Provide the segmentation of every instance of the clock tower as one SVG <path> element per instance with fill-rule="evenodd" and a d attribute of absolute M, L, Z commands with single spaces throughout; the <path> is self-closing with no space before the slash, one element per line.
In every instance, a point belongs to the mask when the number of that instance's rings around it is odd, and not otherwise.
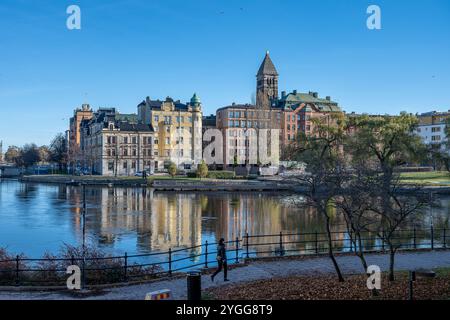
<path fill-rule="evenodd" d="M 272 103 L 278 99 L 278 74 L 276 69 L 269 55 L 268 50 L 264 59 L 259 69 L 257 76 L 257 86 L 256 103 L 256 107 L 260 109 L 270 109 Z"/>

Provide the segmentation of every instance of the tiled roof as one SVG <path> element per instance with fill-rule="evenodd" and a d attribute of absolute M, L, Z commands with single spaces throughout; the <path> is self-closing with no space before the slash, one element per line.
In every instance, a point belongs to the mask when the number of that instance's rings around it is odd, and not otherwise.
<path fill-rule="evenodd" d="M 127 122 L 120 121 L 117 123 L 117 127 L 122 131 L 131 131 L 136 132 L 134 131 L 149 132 L 153 132 L 154 130 L 151 124 L 139 124 Z"/>
<path fill-rule="evenodd" d="M 324 112 L 340 112 L 342 111 L 337 102 L 326 99 L 319 98 L 314 96 L 314 93 L 295 93 L 295 92 L 287 95 L 283 98 L 279 100 L 280 107 L 291 108 L 297 108 L 300 103 L 313 104 L 320 110 Z"/>
<path fill-rule="evenodd" d="M 151 100 L 147 98 L 147 99 L 141 102 L 138 106 L 145 106 L 145 105 L 149 107 L 153 110 L 161 110 L 162 104 L 165 102 L 171 102 L 175 105 L 175 110 L 187 111 L 188 109 L 188 105 L 184 104 L 179 101 L 172 101 L 174 100 L 168 97 L 166 101 L 156 100 Z"/>
<path fill-rule="evenodd" d="M 276 69 L 270 57 L 268 51 L 259 69 L 258 74 L 259 75 L 271 75 L 278 76 L 277 70 Z"/>

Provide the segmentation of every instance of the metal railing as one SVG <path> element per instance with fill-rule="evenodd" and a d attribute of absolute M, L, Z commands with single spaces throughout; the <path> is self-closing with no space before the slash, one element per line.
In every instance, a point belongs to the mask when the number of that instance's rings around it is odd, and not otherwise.
<path fill-rule="evenodd" d="M 122 256 L 92 257 L 48 258 L 34 259 L 18 256 L 0 261 L 0 286 L 65 286 L 67 278 L 66 270 L 69 265 L 79 265 L 82 273 L 83 285 L 109 284 L 134 281 L 138 281 L 171 276 L 176 273 L 192 269 L 208 268 L 216 265 L 217 243 L 210 243 L 206 240 L 204 244 L 185 248 L 171 249 L 167 251 L 132 255 L 126 253 Z M 326 232 L 298 233 L 285 233 L 281 232 L 277 234 L 253 235 L 246 234 L 226 242 L 228 260 L 228 264 L 236 264 L 247 258 L 317 255 L 327 253 L 328 249 L 328 241 Z M 391 240 L 396 242 L 399 248 L 406 250 L 448 248 L 448 229 L 436 229 L 431 227 L 427 229 L 410 229 L 398 230 Z M 353 236 L 346 231 L 334 231 L 332 235 L 333 250 L 337 253 L 350 253 L 360 248 L 350 240 Z M 384 251 L 388 250 L 384 235 L 380 237 L 376 234 L 364 231 L 361 235 L 362 248 L 364 252 Z"/>

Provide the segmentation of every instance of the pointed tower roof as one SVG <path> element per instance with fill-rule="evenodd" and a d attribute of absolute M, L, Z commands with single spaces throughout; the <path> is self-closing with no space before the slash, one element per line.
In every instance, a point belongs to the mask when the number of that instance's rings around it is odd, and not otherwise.
<path fill-rule="evenodd" d="M 269 75 L 278 76 L 277 70 L 276 69 L 269 55 L 269 50 L 268 52 L 267 50 L 266 55 L 259 69 L 257 76 L 262 75 Z"/>

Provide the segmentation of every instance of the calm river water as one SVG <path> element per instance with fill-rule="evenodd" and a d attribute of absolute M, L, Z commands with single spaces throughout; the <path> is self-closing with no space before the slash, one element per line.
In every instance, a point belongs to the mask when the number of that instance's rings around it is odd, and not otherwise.
<path fill-rule="evenodd" d="M 164 193 L 138 188 L 110 188 L 88 187 L 87 192 L 87 208 L 86 231 L 88 242 L 101 248 L 110 254 L 137 253 L 147 253 L 199 245 L 205 241 L 214 242 L 221 237 L 229 239 L 240 238 L 248 232 L 251 235 L 308 232 L 323 232 L 323 220 L 313 209 L 301 209 L 291 205 L 293 196 L 288 194 L 266 193 Z M 64 243 L 75 245 L 81 244 L 82 238 L 81 216 L 82 198 L 81 188 L 52 185 L 22 183 L 12 180 L 0 180 L 0 246 L 14 253 L 23 253 L 29 257 L 40 257 L 46 252 L 57 253 Z M 435 228 L 447 226 L 450 214 L 450 197 L 440 199 L 442 207 L 432 212 Z M 431 215 L 425 213 L 422 223 L 428 227 Z M 339 227 L 340 220 L 338 216 L 336 229 L 344 227 Z"/>

